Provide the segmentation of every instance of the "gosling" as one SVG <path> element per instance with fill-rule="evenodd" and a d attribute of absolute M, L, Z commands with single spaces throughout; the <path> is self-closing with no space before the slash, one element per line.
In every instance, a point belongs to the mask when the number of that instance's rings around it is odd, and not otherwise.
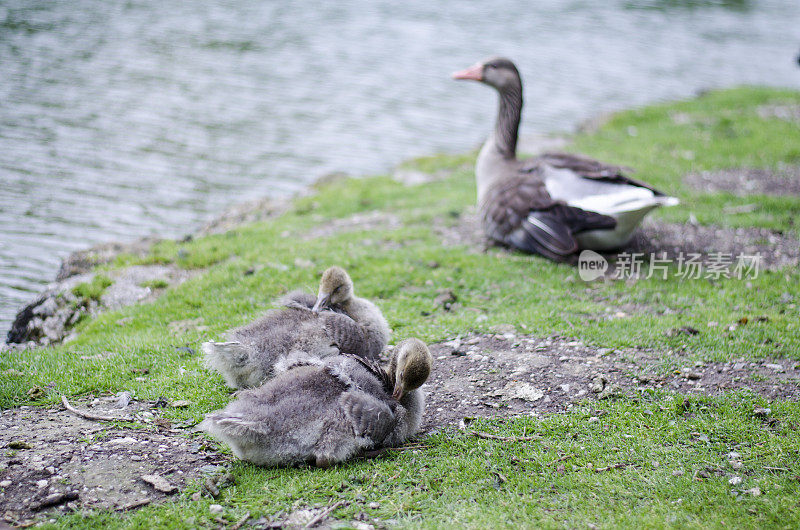
<path fill-rule="evenodd" d="M 261 466 L 280 466 L 310 463 L 323 468 L 346 460 L 364 451 L 400 445 L 418 431 L 424 410 L 424 394 L 420 388 L 430 375 L 433 359 L 426 345 L 420 339 L 412 338 L 400 343 L 395 349 L 388 366 L 382 367 L 372 360 L 346 354 L 322 359 L 299 356 L 282 360 L 278 367 L 280 374 L 260 387 L 238 393 L 237 399 L 222 410 L 207 415 L 200 428 L 230 446 L 234 454 L 241 459 Z"/>
<path fill-rule="evenodd" d="M 275 364 L 293 351 L 304 352 L 307 356 L 322 358 L 343 353 L 351 354 L 375 360 L 388 343 L 390 329 L 380 310 L 370 301 L 355 296 L 353 282 L 347 273 L 340 267 L 332 267 L 324 271 L 317 296 L 299 291 L 292 292 L 278 301 L 285 308 L 272 311 L 251 323 L 228 332 L 228 342 L 207 342 L 202 345 L 207 364 L 222 375 L 227 385 L 235 389 L 252 388 L 273 377 Z"/>

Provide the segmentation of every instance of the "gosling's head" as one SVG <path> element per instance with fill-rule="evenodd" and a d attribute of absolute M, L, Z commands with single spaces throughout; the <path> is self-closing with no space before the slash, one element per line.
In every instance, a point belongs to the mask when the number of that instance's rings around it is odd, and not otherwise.
<path fill-rule="evenodd" d="M 335 266 L 326 270 L 323 274 L 320 285 L 316 302 L 312 310 L 318 312 L 333 305 L 342 304 L 350 300 L 354 294 L 353 282 L 343 268 Z"/>
<path fill-rule="evenodd" d="M 390 370 L 395 382 L 393 398 L 399 400 L 409 391 L 419 388 L 428 378 L 432 368 L 433 358 L 426 344 L 417 338 L 410 338 L 399 343 L 395 349 L 390 364 Z"/>
<path fill-rule="evenodd" d="M 493 57 L 475 64 L 467 69 L 455 72 L 452 75 L 453 79 L 464 80 L 475 80 L 491 86 L 500 91 L 514 89 L 521 90 L 521 82 L 519 73 L 513 62 L 508 59 L 500 57 Z"/>

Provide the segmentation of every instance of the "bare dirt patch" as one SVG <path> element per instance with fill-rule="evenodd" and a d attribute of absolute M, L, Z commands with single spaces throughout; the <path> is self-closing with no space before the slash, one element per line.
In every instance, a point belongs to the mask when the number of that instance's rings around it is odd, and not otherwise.
<path fill-rule="evenodd" d="M 394 214 L 376 210 L 367 212 L 358 213 L 345 218 L 334 219 L 319 224 L 301 236 L 306 240 L 330 237 L 334 235 L 348 232 L 376 230 L 396 230 L 402 226 L 402 221 L 399 216 Z"/>
<path fill-rule="evenodd" d="M 123 511 L 161 501 L 181 491 L 192 481 L 222 470 L 226 458 L 207 449 L 203 438 L 193 439 L 188 428 L 177 428 L 159 417 L 162 403 L 130 402 L 122 409 L 117 408 L 118 397 L 107 397 L 71 403 L 77 408 L 97 415 L 132 418 L 149 425 L 146 429 L 123 428 L 111 423 L 87 420 L 60 407 L 48 408 L 24 407 L 0 411 L 0 513 L 6 522 L 16 525 L 61 513 L 97 509 Z"/>
<path fill-rule="evenodd" d="M 706 256 L 712 253 L 730 254 L 735 261 L 738 256 L 760 256 L 759 267 L 774 270 L 789 266 L 797 266 L 800 261 L 800 240 L 797 236 L 778 233 L 764 228 L 724 228 L 691 224 L 667 223 L 646 219 L 642 227 L 635 235 L 626 252 L 639 252 L 648 255 L 652 253 L 659 257 L 664 254 L 674 262 L 682 252 L 684 256 L 694 253 Z"/>
<path fill-rule="evenodd" d="M 688 186 L 704 192 L 729 192 L 741 197 L 745 197 L 754 194 L 760 194 L 780 196 L 785 195 L 800 195 L 800 166 L 794 165 L 783 165 L 775 170 L 767 169 L 741 168 L 691 173 L 684 177 L 684 181 Z"/>
<path fill-rule="evenodd" d="M 764 119 L 778 119 L 789 122 L 800 123 L 800 105 L 792 104 L 786 104 L 782 105 L 778 104 L 773 104 L 769 105 L 763 105 L 757 108 L 757 112 L 760 117 Z"/>
<path fill-rule="evenodd" d="M 486 247 L 487 241 L 483 234 L 476 206 L 469 206 L 462 212 L 455 212 L 451 217 L 435 217 L 432 227 L 435 233 L 441 238 L 443 246 L 449 247 L 462 245 L 466 245 L 481 249 Z"/>
<path fill-rule="evenodd" d="M 635 394 L 647 388 L 686 394 L 714 395 L 738 389 L 748 389 L 769 399 L 800 399 L 800 363 L 783 359 L 752 362 L 743 360 L 726 363 L 706 363 L 684 367 L 674 372 L 664 373 L 662 352 L 647 350 L 615 350 L 587 346 L 581 342 L 561 337 L 538 338 L 509 332 L 489 335 L 475 334 L 457 340 L 430 345 L 435 361 L 433 373 L 425 386 L 428 393 L 423 432 L 430 433 L 459 423 L 465 417 L 499 417 L 522 415 L 537 415 L 566 411 L 575 401 L 603 399 Z"/>
<path fill-rule="evenodd" d="M 762 228 L 727 228 L 675 223 L 665 223 L 646 218 L 643 224 L 626 247 L 606 256 L 612 259 L 620 253 L 641 253 L 648 257 L 651 253 L 660 259 L 663 255 L 675 262 L 680 255 L 699 254 L 705 257 L 712 253 L 730 254 L 734 264 L 738 256 L 760 256 L 759 270 L 769 269 L 773 270 L 800 264 L 800 238 L 790 234 L 783 234 Z M 435 219 L 433 229 L 440 237 L 444 246 L 468 245 L 483 251 L 493 245 L 483 235 L 475 207 L 468 207 L 454 223 L 447 219 Z"/>

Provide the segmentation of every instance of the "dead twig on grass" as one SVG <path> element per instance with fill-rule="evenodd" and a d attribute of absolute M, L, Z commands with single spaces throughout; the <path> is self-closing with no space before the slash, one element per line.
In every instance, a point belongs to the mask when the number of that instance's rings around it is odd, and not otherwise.
<path fill-rule="evenodd" d="M 63 394 L 61 397 L 61 402 L 66 409 L 76 415 L 85 419 L 96 421 L 133 421 L 133 419 L 129 417 L 118 417 L 99 415 L 77 409 L 72 406 Z"/>
<path fill-rule="evenodd" d="M 138 500 L 128 504 L 120 507 L 115 510 L 117 511 L 126 511 L 140 507 L 148 504 L 152 502 L 152 499 L 148 498 L 145 498 Z"/>
<path fill-rule="evenodd" d="M 785 472 L 791 471 L 787 468 L 782 467 L 762 466 L 763 469 L 770 471 L 787 471 Z"/>
<path fill-rule="evenodd" d="M 617 463 L 619 464 L 615 464 L 608 466 L 600 468 L 596 468 L 594 472 L 602 472 L 607 471 L 612 469 L 616 469 L 625 467 L 629 464 L 623 463 Z"/>
<path fill-rule="evenodd" d="M 559 462 L 563 462 L 570 459 L 570 458 L 574 457 L 574 454 L 567 454 L 565 455 L 560 457 L 550 462 L 548 465 L 551 465 Z"/>
<path fill-rule="evenodd" d="M 537 436 L 514 436 L 508 437 L 490 434 L 479 431 L 469 431 L 470 434 L 479 438 L 493 440 L 504 441 L 508 442 L 521 441 L 534 441 L 540 438 Z"/>
<path fill-rule="evenodd" d="M 346 504 L 346 501 L 339 501 L 331 506 L 325 509 L 316 516 L 303 527 L 306 528 L 311 528 L 313 527 L 322 521 L 331 513 L 338 508 Z"/>

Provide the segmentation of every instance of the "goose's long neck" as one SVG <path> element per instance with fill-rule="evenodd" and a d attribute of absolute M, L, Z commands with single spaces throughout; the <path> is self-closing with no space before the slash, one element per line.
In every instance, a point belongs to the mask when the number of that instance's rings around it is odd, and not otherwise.
<path fill-rule="evenodd" d="M 476 174 L 478 197 L 478 203 L 482 203 L 485 194 L 491 184 L 499 179 L 512 175 L 517 171 L 516 148 L 522 106 L 523 102 L 521 86 L 516 86 L 499 91 L 499 108 L 494 130 L 479 154 L 476 166 Z"/>
<path fill-rule="evenodd" d="M 514 87 L 506 88 L 499 92 L 499 108 L 493 136 L 495 146 L 504 158 L 515 158 L 519 124 L 520 123 L 521 111 L 523 103 L 521 87 Z"/>

